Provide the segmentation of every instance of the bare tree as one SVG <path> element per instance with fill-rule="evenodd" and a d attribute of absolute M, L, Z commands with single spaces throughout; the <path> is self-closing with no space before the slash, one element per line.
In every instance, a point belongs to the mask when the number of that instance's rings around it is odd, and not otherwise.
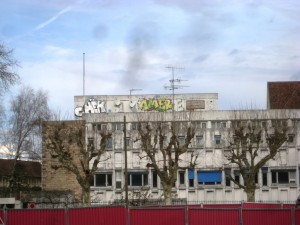
<path fill-rule="evenodd" d="M 9 189 L 17 191 L 15 186 L 17 180 L 19 180 L 16 165 L 17 165 L 17 161 L 23 158 L 30 159 L 41 159 L 41 128 L 43 120 L 48 120 L 50 116 L 49 111 L 47 93 L 41 90 L 36 91 L 30 87 L 22 87 L 18 95 L 12 99 L 9 114 L 8 123 L 4 130 L 3 137 L 3 145 L 7 148 L 14 160 L 11 176 L 9 180 Z"/>
<path fill-rule="evenodd" d="M 10 50 L 8 49 L 4 46 L 5 45 L 0 43 L 0 90 L 1 90 L 0 94 L 4 93 L 1 91 L 6 91 L 10 88 L 9 87 L 15 84 L 19 81 L 19 77 L 15 71 L 14 70 L 18 65 L 17 61 L 13 59 L 13 50 Z"/>
<path fill-rule="evenodd" d="M 51 167 L 55 170 L 64 169 L 75 175 L 76 179 L 82 190 L 82 203 L 85 204 L 90 205 L 91 201 L 90 196 L 90 185 L 98 167 L 97 167 L 100 161 L 108 160 L 108 157 L 101 159 L 105 152 L 108 140 L 111 136 L 111 132 L 101 132 L 101 139 L 99 148 L 92 143 L 86 145 L 85 136 L 85 125 L 76 126 L 72 123 L 64 121 L 58 121 L 56 122 L 47 122 L 44 124 L 43 135 L 43 142 L 44 154 L 49 153 L 51 158 L 53 159 Z M 83 121 L 78 121 L 79 123 Z"/>
<path fill-rule="evenodd" d="M 259 171 L 268 161 L 275 158 L 281 147 L 287 140 L 288 135 L 292 132 L 293 121 L 288 119 L 290 118 L 285 116 L 281 118 L 276 116 L 268 120 L 263 120 L 263 118 L 268 118 L 266 115 L 262 116 L 257 114 L 257 115 L 251 118 L 244 117 L 241 115 L 235 115 L 236 118 L 231 122 L 231 127 L 229 133 L 229 139 L 227 149 L 225 152 L 225 156 L 227 159 L 229 164 L 232 164 L 238 168 L 239 172 L 243 179 L 243 184 L 237 180 L 230 174 L 225 175 L 238 186 L 246 192 L 247 196 L 247 201 L 251 202 L 255 202 L 255 195 L 256 185 L 255 181 Z M 267 154 L 262 156 L 260 152 L 263 147 L 267 149 Z"/>
<path fill-rule="evenodd" d="M 151 122 L 143 120 L 146 122 L 139 121 L 138 125 L 139 139 L 141 143 L 141 147 L 143 152 L 145 152 L 151 163 L 147 165 L 153 167 L 157 174 L 160 179 L 163 190 L 164 199 L 166 204 L 168 205 L 172 204 L 172 189 L 177 179 L 177 175 L 179 167 L 180 156 L 187 152 L 192 139 L 194 138 L 195 132 L 190 123 L 186 121 L 184 122 L 173 122 L 175 121 L 169 123 L 164 121 Z"/>
<path fill-rule="evenodd" d="M 49 120 L 51 115 L 50 110 L 48 104 L 48 96 L 46 91 L 40 90 L 35 90 L 28 86 L 23 86 L 20 90 L 18 95 L 11 100 L 10 110 L 7 129 L 7 133 L 5 137 L 5 145 L 13 154 L 16 161 L 24 157 L 32 159 L 41 159 L 41 134 L 42 122 L 45 120 Z"/>

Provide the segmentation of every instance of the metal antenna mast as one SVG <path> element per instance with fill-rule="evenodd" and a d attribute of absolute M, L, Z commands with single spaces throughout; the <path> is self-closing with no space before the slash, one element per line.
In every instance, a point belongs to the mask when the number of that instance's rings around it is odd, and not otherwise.
<path fill-rule="evenodd" d="M 171 66 L 168 66 L 165 68 L 170 69 L 171 69 L 172 73 L 172 78 L 173 79 L 169 80 L 170 84 L 170 86 L 166 85 L 164 87 L 165 89 L 172 90 L 172 112 L 174 112 L 174 106 L 175 102 L 174 101 L 175 89 L 182 89 L 183 87 L 187 87 L 189 86 L 180 85 L 181 82 L 184 81 L 188 81 L 186 80 L 182 80 L 178 78 L 175 79 L 175 70 L 183 69 L 183 68 Z M 179 83 L 179 84 L 175 84 L 175 83 Z"/>
<path fill-rule="evenodd" d="M 130 89 L 130 99 L 131 101 L 131 96 L 133 92 L 138 91 L 142 91 L 142 89 Z"/>
<path fill-rule="evenodd" d="M 83 53 L 83 96 L 85 96 L 85 53 Z"/>

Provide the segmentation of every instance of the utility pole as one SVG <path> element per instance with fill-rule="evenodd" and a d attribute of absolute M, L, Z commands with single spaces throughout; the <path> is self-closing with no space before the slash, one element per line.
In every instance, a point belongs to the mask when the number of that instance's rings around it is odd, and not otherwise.
<path fill-rule="evenodd" d="M 175 70 L 183 69 L 183 68 L 171 66 L 168 66 L 165 68 L 170 69 L 171 69 L 172 73 L 172 78 L 173 79 L 169 80 L 170 84 L 170 86 L 165 85 L 164 88 L 170 90 L 172 90 L 172 112 L 174 112 L 174 110 L 175 100 L 174 102 L 175 89 L 180 89 L 184 87 L 188 87 L 189 86 L 179 85 L 178 84 L 176 85 L 175 83 L 181 83 L 182 81 L 186 81 L 188 80 L 183 80 L 176 78 L 175 80 Z"/>
<path fill-rule="evenodd" d="M 126 117 L 124 114 L 123 134 L 124 132 L 124 146 L 125 162 L 125 203 L 128 208 L 129 203 L 128 205 L 128 175 L 127 158 L 127 153 L 126 136 Z"/>
<path fill-rule="evenodd" d="M 85 96 L 85 53 L 83 53 L 83 96 Z"/>

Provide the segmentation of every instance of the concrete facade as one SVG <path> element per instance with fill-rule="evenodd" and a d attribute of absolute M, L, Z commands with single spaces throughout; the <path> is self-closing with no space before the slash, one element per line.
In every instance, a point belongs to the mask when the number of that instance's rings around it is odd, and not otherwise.
<path fill-rule="evenodd" d="M 118 113 L 123 112 L 127 113 L 132 112 L 169 112 L 173 110 L 176 111 L 196 111 L 217 110 L 218 104 L 218 94 L 214 93 L 208 93 L 206 94 L 175 94 L 177 95 L 164 94 L 158 95 L 160 94 L 134 95 L 113 95 L 77 96 L 74 97 L 75 108 L 74 109 L 74 113 L 76 117 L 82 117 L 83 114 L 88 113 L 96 114 L 99 113 Z"/>
<path fill-rule="evenodd" d="M 242 183 L 241 175 L 235 175 L 237 168 L 233 165 L 228 164 L 224 155 L 227 144 L 231 122 L 238 118 L 246 121 L 256 118 L 262 123 L 268 123 L 275 119 L 294 121 L 296 125 L 291 134 L 294 138 L 282 145 L 275 159 L 268 162 L 259 172 L 257 180 L 256 201 L 294 201 L 299 193 L 300 140 L 299 129 L 300 111 L 296 110 L 222 111 L 212 110 L 214 111 L 161 113 L 154 112 L 146 113 L 108 113 L 99 115 L 94 113 L 84 114 L 82 118 L 86 121 L 87 131 L 87 142 L 92 141 L 98 146 L 100 142 L 99 132 L 103 129 L 110 130 L 113 135 L 106 154 L 112 156 L 109 160 L 100 163 L 92 188 L 92 200 L 106 202 L 121 198 L 124 193 L 125 178 L 124 173 L 124 150 L 123 121 L 126 115 L 126 120 L 128 160 L 129 186 L 130 190 L 138 190 L 143 186 L 150 187 L 152 198 L 159 198 L 163 195 L 159 179 L 151 168 L 147 167 L 148 161 L 143 156 L 139 143 L 134 141 L 138 135 L 136 124 L 140 121 L 163 121 L 169 123 L 174 120 L 179 123 L 193 123 L 196 128 L 196 133 L 189 150 L 181 158 L 180 167 L 187 167 L 192 153 L 200 153 L 192 178 L 189 169 L 179 170 L 176 184 L 173 190 L 174 197 L 184 198 L 188 201 L 246 201 L 246 194 L 232 182 L 226 182 L 225 173 L 229 171 L 234 176 L 238 176 Z M 209 171 L 220 176 L 220 182 L 207 185 L 199 181 L 198 174 L 204 171 Z M 266 154 L 267 146 L 263 144 L 260 150 L 261 157 Z"/>
<path fill-rule="evenodd" d="M 244 122 L 255 119 L 260 125 L 272 123 L 272 119 L 279 119 L 294 125 L 289 134 L 289 140 L 281 146 L 276 157 L 262 167 L 257 176 L 257 189 L 255 195 L 257 201 L 294 201 L 298 196 L 300 189 L 300 121 L 300 110 L 271 110 L 223 111 L 217 110 L 217 94 L 189 94 L 187 95 L 175 95 L 173 100 L 173 95 L 129 96 L 75 96 L 75 112 L 77 118 L 86 128 L 86 143 L 99 146 L 101 138 L 100 134 L 103 130 L 112 132 L 112 137 L 107 144 L 107 150 L 103 158 L 109 158 L 99 163 L 97 172 L 91 184 L 91 197 L 93 202 L 112 202 L 117 199 L 124 198 L 125 172 L 125 161 L 124 144 L 126 140 L 128 162 L 127 160 L 129 191 L 139 191 L 144 187 L 150 188 L 151 197 L 156 199 L 162 196 L 162 189 L 159 178 L 155 173 L 152 168 L 148 166 L 150 162 L 141 150 L 140 141 L 134 141 L 138 138 L 137 123 L 145 121 L 154 122 L 161 121 L 168 126 L 174 121 L 179 124 L 193 124 L 196 133 L 188 151 L 180 157 L 180 167 L 187 168 L 192 154 L 199 154 L 194 170 L 180 168 L 173 191 L 174 197 L 184 199 L 190 202 L 211 201 L 246 201 L 246 195 L 243 190 L 236 186 L 233 182 L 226 179 L 226 172 L 243 182 L 242 178 L 236 167 L 228 162 L 224 155 L 227 149 L 232 122 L 238 120 Z M 43 155 L 43 189 L 49 189 L 57 187 L 78 190 L 78 186 L 73 176 L 64 172 L 49 172 L 51 165 L 51 161 L 47 161 L 47 155 Z M 216 179 L 212 182 L 202 181 L 199 175 L 204 173 L 205 177 L 209 174 Z M 264 142 L 259 152 L 259 157 L 263 157 L 269 150 Z M 124 119 L 126 117 L 126 139 L 123 131 Z M 62 177 L 68 178 L 67 182 Z M 183 102 L 180 107 L 179 101 Z M 177 135 L 184 135 L 184 132 Z"/>

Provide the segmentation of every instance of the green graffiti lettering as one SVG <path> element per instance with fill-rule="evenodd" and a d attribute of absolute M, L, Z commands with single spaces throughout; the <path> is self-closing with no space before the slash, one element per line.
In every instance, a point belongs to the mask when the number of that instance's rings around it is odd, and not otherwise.
<path fill-rule="evenodd" d="M 166 111 L 172 109 L 172 104 L 171 100 L 167 99 L 143 99 L 138 105 L 138 109 L 139 109 L 142 111 L 157 111 L 161 112 Z"/>

